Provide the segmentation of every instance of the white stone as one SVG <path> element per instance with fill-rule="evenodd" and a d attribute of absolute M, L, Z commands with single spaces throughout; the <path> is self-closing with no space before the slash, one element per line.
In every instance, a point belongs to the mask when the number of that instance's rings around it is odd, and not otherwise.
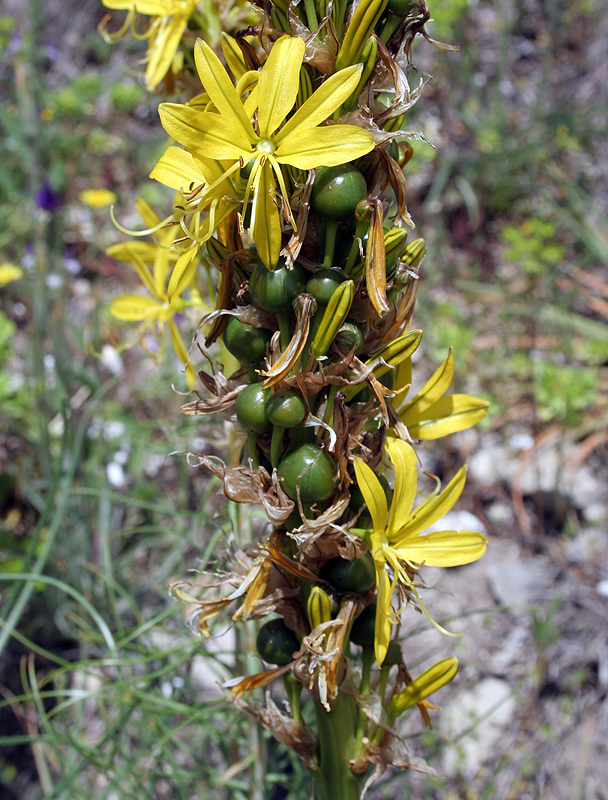
<path fill-rule="evenodd" d="M 105 343 L 102 348 L 100 361 L 103 365 L 112 375 L 117 376 L 123 375 L 124 367 L 121 355 L 115 348 Z"/>
<path fill-rule="evenodd" d="M 608 598 L 608 580 L 600 580 L 596 585 L 596 591 L 600 596 Z"/>
<path fill-rule="evenodd" d="M 473 779 L 481 766 L 491 755 L 494 748 L 503 736 L 503 732 L 511 720 L 516 710 L 516 702 L 512 694 L 512 690 L 507 682 L 496 678 L 486 678 L 469 691 L 461 693 L 442 714 L 441 730 L 448 738 L 453 740 L 468 731 L 453 747 L 445 751 L 444 764 L 446 771 L 452 774 L 459 773 L 468 779 Z M 473 730 L 467 730 L 473 725 Z"/>
<path fill-rule="evenodd" d="M 444 515 L 441 519 L 427 528 L 426 531 L 461 530 L 468 530 L 480 532 L 484 534 L 487 532 L 483 523 L 472 513 L 466 510 L 453 510 Z"/>
<path fill-rule="evenodd" d="M 123 488 L 126 482 L 126 478 L 123 466 L 113 461 L 107 465 L 106 471 L 108 482 L 115 488 Z"/>

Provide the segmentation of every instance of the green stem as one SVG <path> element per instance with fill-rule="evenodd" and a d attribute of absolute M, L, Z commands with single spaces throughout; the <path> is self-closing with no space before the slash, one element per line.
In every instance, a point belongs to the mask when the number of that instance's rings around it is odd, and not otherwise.
<path fill-rule="evenodd" d="M 328 220 L 326 224 L 325 247 L 325 252 L 323 262 L 325 268 L 331 268 L 333 261 L 337 231 L 338 227 L 338 221 Z"/>
<path fill-rule="evenodd" d="M 298 681 L 289 673 L 283 676 L 283 682 L 288 698 L 292 712 L 293 721 L 298 723 L 302 721 L 300 702 L 303 685 Z"/>
<path fill-rule="evenodd" d="M 246 364 L 249 377 L 251 383 L 259 383 L 259 375 L 252 364 Z"/>
<path fill-rule="evenodd" d="M 400 26 L 404 20 L 403 16 L 390 15 L 387 20 L 379 36 L 381 42 L 386 45 L 393 34 Z"/>
<path fill-rule="evenodd" d="M 271 440 L 271 463 L 274 468 L 278 468 L 282 451 L 284 435 L 284 428 L 274 425 Z"/>
<path fill-rule="evenodd" d="M 375 655 L 373 648 L 363 648 L 361 657 L 362 661 L 362 676 L 360 688 L 360 694 L 365 695 L 369 694 L 371 689 L 371 670 Z M 355 758 L 357 759 L 360 754 L 363 740 L 368 722 L 367 717 L 362 708 L 358 711 L 359 716 L 356 735 L 355 748 Z"/>
<path fill-rule="evenodd" d="M 313 774 L 316 790 L 316 800 L 359 800 L 361 790 L 366 775 L 355 775 L 351 772 L 349 764 L 354 755 L 355 738 L 358 718 L 357 707 L 353 699 L 348 695 L 340 694 L 335 710 L 327 712 L 318 700 L 314 701 L 319 741 L 319 770 Z"/>
<path fill-rule="evenodd" d="M 333 414 L 335 402 L 335 397 L 338 389 L 338 385 L 331 385 L 328 394 L 327 404 L 324 416 L 324 421 L 331 425 L 333 418 Z"/>
<path fill-rule="evenodd" d="M 255 433 L 249 432 L 247 434 L 247 445 L 248 455 L 252 462 L 253 468 L 257 470 L 260 466 L 259 461 L 257 450 L 257 437 Z"/>
<path fill-rule="evenodd" d="M 289 344 L 291 338 L 290 333 L 290 321 L 288 313 L 280 313 L 276 315 L 280 333 L 280 338 L 281 350 L 285 351 Z"/>
<path fill-rule="evenodd" d="M 304 0 L 304 4 L 306 13 L 307 23 L 312 34 L 318 27 L 318 21 L 314 4 L 314 0 Z"/>
<path fill-rule="evenodd" d="M 344 268 L 344 272 L 349 275 L 352 269 L 360 258 L 359 243 L 359 239 L 362 239 L 369 227 L 369 221 L 362 221 L 358 220 L 355 233 L 349 254 L 347 262 Z"/>

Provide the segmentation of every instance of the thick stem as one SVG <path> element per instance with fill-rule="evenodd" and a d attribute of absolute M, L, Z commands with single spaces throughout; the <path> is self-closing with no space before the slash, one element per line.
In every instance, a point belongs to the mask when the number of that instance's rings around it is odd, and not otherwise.
<path fill-rule="evenodd" d="M 320 761 L 319 770 L 313 774 L 316 791 L 316 800 L 358 800 L 366 775 L 353 775 L 348 764 L 353 757 L 358 718 L 357 707 L 353 699 L 345 694 L 340 694 L 336 708 L 328 713 L 317 700 L 314 701 L 318 732 Z"/>

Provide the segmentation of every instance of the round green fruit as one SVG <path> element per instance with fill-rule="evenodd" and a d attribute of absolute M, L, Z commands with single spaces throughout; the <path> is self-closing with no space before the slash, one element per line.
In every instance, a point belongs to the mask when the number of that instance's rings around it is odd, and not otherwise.
<path fill-rule="evenodd" d="M 352 217 L 358 203 L 367 196 L 367 188 L 364 176 L 358 169 L 351 164 L 345 164 L 340 166 L 319 168 L 317 170 L 312 192 L 311 203 L 314 210 L 323 217 L 332 221 L 346 220 Z"/>
<path fill-rule="evenodd" d="M 387 11 L 398 16 L 406 16 L 411 13 L 420 6 L 419 0 L 388 0 Z"/>
<path fill-rule="evenodd" d="M 284 265 L 270 272 L 263 264 L 259 264 L 252 273 L 249 284 L 249 294 L 254 305 L 271 313 L 287 313 L 292 310 L 293 301 L 299 294 L 305 291 L 305 277 L 304 272 L 300 266 L 296 264 L 293 269 L 289 269 Z"/>
<path fill-rule="evenodd" d="M 381 667 L 391 667 L 403 662 L 403 655 L 401 646 L 395 641 L 391 641 L 388 646 L 387 653 Z"/>
<path fill-rule="evenodd" d="M 295 633 L 285 625 L 284 619 L 278 618 L 265 623 L 258 632 L 256 643 L 257 651 L 265 662 L 281 666 L 291 662 L 294 653 L 299 649 L 300 645 Z"/>
<path fill-rule="evenodd" d="M 326 562 L 320 572 L 320 576 L 327 581 L 340 593 L 350 592 L 363 593 L 369 590 L 375 583 L 375 572 L 374 563 L 371 553 L 367 552 L 360 557 L 351 561 L 338 557 Z"/>
<path fill-rule="evenodd" d="M 348 349 L 349 351 L 354 349 L 356 354 L 360 353 L 364 345 L 365 341 L 363 333 L 359 327 L 354 322 L 346 321 L 339 330 L 336 336 L 335 342 Z"/>
<path fill-rule="evenodd" d="M 300 395 L 295 391 L 288 389 L 283 389 L 271 395 L 267 401 L 265 410 L 269 421 L 273 425 L 282 428 L 292 428 L 298 425 L 304 418 L 306 414 L 306 408 Z"/>
<path fill-rule="evenodd" d="M 257 328 L 241 321 L 235 317 L 231 316 L 224 331 L 223 337 L 225 345 L 229 352 L 242 362 L 255 364 L 259 364 L 266 355 L 266 350 L 271 338 L 271 331 L 261 328 Z"/>
<path fill-rule="evenodd" d="M 280 463 L 278 469 L 278 475 L 282 480 L 283 489 L 291 499 L 296 500 L 299 486 L 301 502 L 310 504 L 327 500 L 333 495 L 336 489 L 337 465 L 331 456 L 323 449 L 313 444 L 303 444 L 290 452 Z"/>
<path fill-rule="evenodd" d="M 327 306 L 336 288 L 346 280 L 346 276 L 341 270 L 333 269 L 321 269 L 315 273 L 306 283 L 306 292 L 314 296 L 319 306 Z"/>
<path fill-rule="evenodd" d="M 366 607 L 354 621 L 351 629 L 350 640 L 355 644 L 364 647 L 373 648 L 375 641 L 375 628 L 376 604 Z"/>
<path fill-rule="evenodd" d="M 266 404 L 272 393 L 271 389 L 263 389 L 261 385 L 253 383 L 246 387 L 238 396 L 236 402 L 236 414 L 240 423 L 246 430 L 259 434 L 269 433 L 272 428 L 272 425 L 266 413 Z"/>

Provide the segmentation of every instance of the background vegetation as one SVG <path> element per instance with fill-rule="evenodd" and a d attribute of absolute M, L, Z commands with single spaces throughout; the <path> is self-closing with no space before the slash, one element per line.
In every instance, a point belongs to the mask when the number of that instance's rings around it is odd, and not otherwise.
<path fill-rule="evenodd" d="M 306 798 L 310 788 L 298 764 L 225 703 L 213 683 L 248 668 L 233 652 L 244 653 L 254 631 L 246 629 L 206 649 L 185 630 L 180 608 L 166 594 L 170 580 L 221 559 L 231 537 L 245 544 L 256 521 L 229 513 L 214 483 L 169 452 L 215 447 L 230 435 L 222 425 L 206 426 L 177 414 L 184 382 L 169 354 L 157 365 L 140 349 L 119 351 L 129 334 L 107 311 L 112 297 L 135 286 L 136 278 L 102 252 L 118 238 L 106 208 L 94 209 L 78 200 L 84 188 L 107 188 L 116 193 L 122 222 L 135 222 L 134 198 L 160 199 L 146 173 L 164 144 L 153 97 L 148 97 L 137 75 L 138 42 L 106 46 L 95 29 L 104 12 L 97 0 L 52 2 L 7 0 L 0 24 L 0 263 L 20 266 L 23 276 L 0 289 L 0 795 L 25 800 L 36 798 Z M 410 211 L 428 245 L 416 323 L 425 329 L 425 346 L 439 363 L 454 344 L 461 391 L 485 395 L 494 402 L 486 429 L 478 438 L 457 437 L 435 455 L 439 470 L 489 444 L 526 435 L 532 452 L 552 437 L 559 445 L 562 472 L 573 459 L 606 479 L 608 408 L 608 197 L 606 40 L 608 16 L 601 0 L 571 2 L 442 0 L 432 5 L 431 36 L 461 45 L 460 53 L 442 52 L 419 40 L 416 59 L 434 78 L 407 121 L 408 129 L 421 130 L 437 149 L 419 143 L 407 170 Z M 542 763 L 552 763 L 550 744 L 606 706 L 607 654 L 595 647 L 606 600 L 584 601 L 605 573 L 606 521 L 600 512 L 593 524 L 601 545 L 572 566 L 564 557 L 568 543 L 589 525 L 578 484 L 531 490 L 498 477 L 494 483 L 471 483 L 467 503 L 487 524 L 493 537 L 568 573 L 577 588 L 549 590 L 525 616 L 530 646 L 512 686 L 523 710 L 476 780 L 457 770 L 448 781 L 426 779 L 416 797 L 542 797 Z M 565 797 L 595 798 L 598 750 L 589 744 L 582 778 L 563 761 Z M 393 776 L 375 789 L 376 797 L 409 796 L 407 776 Z M 573 641 L 584 653 L 556 676 L 550 667 Z M 499 498 L 515 515 L 507 526 L 484 514 Z M 505 634 L 500 611 L 488 611 L 496 648 Z M 447 741 L 433 732 L 423 744 L 439 761 Z M 463 616 L 483 607 L 483 598 L 471 590 Z"/>

